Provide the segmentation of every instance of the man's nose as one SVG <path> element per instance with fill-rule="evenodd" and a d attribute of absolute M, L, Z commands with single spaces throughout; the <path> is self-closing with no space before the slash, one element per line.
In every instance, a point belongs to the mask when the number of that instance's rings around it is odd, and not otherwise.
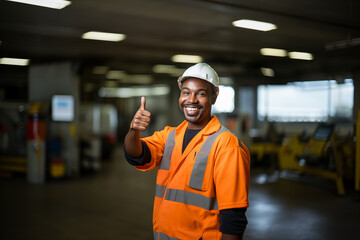
<path fill-rule="evenodd" d="M 196 94 L 190 94 L 189 99 L 188 97 L 188 102 L 191 103 L 197 102 Z"/>

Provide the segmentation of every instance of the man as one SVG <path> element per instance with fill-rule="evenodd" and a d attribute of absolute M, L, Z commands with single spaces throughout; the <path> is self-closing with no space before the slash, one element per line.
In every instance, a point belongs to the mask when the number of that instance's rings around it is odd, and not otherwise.
<path fill-rule="evenodd" d="M 204 63 L 199 63 L 187 69 L 178 80 L 180 91 L 179 106 L 186 120 L 177 127 L 166 127 L 161 131 L 157 131 L 151 137 L 140 138 L 140 131 L 144 131 L 149 126 L 151 115 L 149 111 L 145 110 L 145 98 L 141 97 L 141 105 L 130 125 L 130 129 L 125 138 L 124 146 L 125 156 L 128 162 L 144 172 L 159 167 L 157 175 L 153 215 L 154 239 L 180 239 L 184 240 L 191 239 L 213 240 L 218 239 L 241 239 L 247 223 L 245 212 L 248 205 L 249 172 L 250 158 L 248 149 L 231 133 L 221 125 L 216 116 L 211 115 L 211 109 L 219 93 L 219 79 L 217 73 L 208 65 Z"/>

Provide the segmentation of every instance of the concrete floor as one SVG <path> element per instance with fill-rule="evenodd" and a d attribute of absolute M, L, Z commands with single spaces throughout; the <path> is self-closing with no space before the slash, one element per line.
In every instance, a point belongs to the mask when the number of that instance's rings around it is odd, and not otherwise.
<path fill-rule="evenodd" d="M 0 180 L 0 239 L 7 240 L 28 239 L 45 240 L 134 240 L 151 240 L 152 236 L 151 216 L 156 172 L 141 173 L 127 164 L 122 155 L 120 146 L 115 153 L 112 160 L 104 163 L 101 171 L 95 174 L 84 176 L 79 179 L 46 183 L 42 185 L 34 185 L 26 183 L 24 179 Z M 350 190 L 345 197 L 337 197 L 335 185 L 328 181 L 307 177 L 300 177 L 295 173 L 284 172 L 270 175 L 258 168 L 253 168 L 251 173 L 250 204 L 247 214 L 249 222 L 244 239 L 249 240 L 287 240 L 291 239 L 302 240 L 344 240 L 360 239 L 360 203 L 358 194 Z"/>

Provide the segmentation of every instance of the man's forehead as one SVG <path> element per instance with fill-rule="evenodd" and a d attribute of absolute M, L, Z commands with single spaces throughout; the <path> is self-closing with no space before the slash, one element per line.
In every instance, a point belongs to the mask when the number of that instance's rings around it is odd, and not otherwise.
<path fill-rule="evenodd" d="M 204 80 L 197 78 L 188 78 L 186 79 L 182 82 L 183 89 L 184 88 L 188 88 L 189 85 L 196 84 L 200 86 L 200 88 L 205 89 L 210 88 L 211 90 L 211 86 L 212 87 L 210 83 Z"/>

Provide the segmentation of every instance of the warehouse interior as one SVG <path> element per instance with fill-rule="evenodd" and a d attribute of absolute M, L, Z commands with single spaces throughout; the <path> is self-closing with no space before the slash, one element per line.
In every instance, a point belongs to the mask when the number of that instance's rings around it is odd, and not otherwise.
<path fill-rule="evenodd" d="M 179 91 L 176 79 L 189 67 L 198 62 L 206 62 L 216 70 L 220 78 L 220 94 L 212 113 L 250 149 L 251 157 L 250 207 L 246 210 L 249 223 L 244 235 L 246 240 L 281 239 L 358 239 L 360 235 L 360 43 L 360 2 L 356 0 L 286 0 L 267 1 L 263 0 L 155 0 L 84 0 L 60 1 L 60 5 L 40 6 L 49 0 L 32 4 L 11 0 L 0 1 L 0 225 L 1 239 L 152 239 L 152 209 L 155 187 L 156 171 L 141 173 L 126 162 L 123 153 L 123 142 L 133 116 L 139 107 L 141 95 L 146 97 L 146 107 L 152 114 L 151 125 L 141 136 L 148 136 L 166 126 L 176 126 L 185 120 L 178 106 Z M 116 39 L 93 39 L 95 34 Z"/>

